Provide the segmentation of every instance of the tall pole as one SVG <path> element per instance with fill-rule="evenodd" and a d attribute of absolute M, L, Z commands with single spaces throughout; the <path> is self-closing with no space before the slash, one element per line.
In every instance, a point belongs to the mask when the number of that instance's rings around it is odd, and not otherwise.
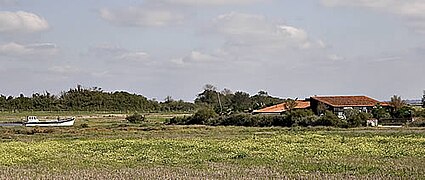
<path fill-rule="evenodd" d="M 218 100 L 220 107 L 220 115 L 224 114 L 223 113 L 223 111 L 222 113 L 223 109 L 220 98 L 219 92 L 217 92 Z"/>

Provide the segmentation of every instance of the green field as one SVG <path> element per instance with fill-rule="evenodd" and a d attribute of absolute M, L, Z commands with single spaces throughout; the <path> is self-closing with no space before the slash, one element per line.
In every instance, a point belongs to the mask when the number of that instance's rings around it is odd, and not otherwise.
<path fill-rule="evenodd" d="M 37 179 L 158 179 L 168 178 L 191 179 L 254 179 L 261 178 L 332 179 L 358 178 L 365 179 L 422 179 L 425 175 L 425 129 L 406 128 L 398 129 L 373 129 L 293 128 L 210 127 L 206 126 L 163 126 L 165 119 L 174 116 L 173 114 L 148 114 L 146 122 L 142 124 L 128 124 L 122 114 L 76 112 L 60 113 L 51 112 L 19 113 L 4 113 L 0 114 L 2 122 L 19 119 L 29 114 L 36 114 L 42 118 L 55 118 L 59 115 L 63 116 L 74 115 L 78 117 L 74 127 L 64 128 L 44 128 L 0 127 L 0 179 L 20 179 L 24 178 Z"/>

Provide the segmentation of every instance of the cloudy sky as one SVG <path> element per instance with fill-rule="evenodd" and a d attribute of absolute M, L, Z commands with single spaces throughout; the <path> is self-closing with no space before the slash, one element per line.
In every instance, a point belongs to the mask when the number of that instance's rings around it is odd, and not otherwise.
<path fill-rule="evenodd" d="M 421 0 L 196 0 L 37 0 L 0 0 L 0 94 L 15 95 L 47 91 L 58 93 L 80 84 L 86 87 L 101 87 L 106 91 L 124 90 L 160 100 L 169 95 L 176 99 L 193 100 L 205 84 L 212 84 L 221 89 L 241 90 L 254 94 L 260 90 L 264 90 L 275 96 L 304 98 L 313 95 L 368 95 L 384 101 L 396 93 L 407 99 L 419 99 L 425 86 L 425 1 Z"/>

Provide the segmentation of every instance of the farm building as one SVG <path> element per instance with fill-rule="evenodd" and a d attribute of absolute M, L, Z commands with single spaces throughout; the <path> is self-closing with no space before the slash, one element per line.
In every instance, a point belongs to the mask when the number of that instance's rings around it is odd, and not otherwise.
<path fill-rule="evenodd" d="M 286 102 L 283 103 L 271 106 L 261 109 L 253 111 L 253 114 L 281 114 L 289 109 Z M 296 100 L 297 105 L 293 108 L 296 109 L 309 109 L 310 107 L 310 101 L 304 100 Z"/>
<path fill-rule="evenodd" d="M 315 114 L 320 115 L 327 110 L 334 112 L 337 116 L 341 118 L 345 118 L 344 111 L 351 109 L 358 110 L 364 112 L 370 113 L 374 107 L 378 104 L 385 107 L 389 107 L 389 103 L 382 102 L 366 96 L 315 96 L 302 100 L 297 100 L 297 106 L 293 109 L 311 109 Z M 253 111 L 253 114 L 281 114 L 288 110 L 286 103 L 283 103 Z"/>
<path fill-rule="evenodd" d="M 312 111 L 319 115 L 323 113 L 326 109 L 327 110 L 334 112 L 337 116 L 341 118 L 345 118 L 344 111 L 350 109 L 358 110 L 363 112 L 370 113 L 374 107 L 378 104 L 388 107 L 388 103 L 381 102 L 372 98 L 365 96 L 314 96 L 309 98 L 311 106 Z"/>

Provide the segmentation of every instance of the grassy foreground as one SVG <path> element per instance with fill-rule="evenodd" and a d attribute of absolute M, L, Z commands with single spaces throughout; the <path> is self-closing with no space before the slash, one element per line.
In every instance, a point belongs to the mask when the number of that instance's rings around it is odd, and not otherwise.
<path fill-rule="evenodd" d="M 397 178 L 422 179 L 425 175 L 425 129 L 322 129 L 276 128 L 218 127 L 196 126 L 164 126 L 161 122 L 170 115 L 149 114 L 147 123 L 139 125 L 133 125 L 126 123 L 122 115 L 100 114 L 102 115 L 86 114 L 79 117 L 75 126 L 70 128 L 44 128 L 0 127 L 0 179 L 20 179 L 24 178 L 37 179 L 152 179 L 174 178 L 193 179 L 206 178 L 219 179 L 294 178 L 298 179 L 337 178 L 386 179 Z M 13 114 L 1 115 L 10 119 L 13 118 Z"/>

